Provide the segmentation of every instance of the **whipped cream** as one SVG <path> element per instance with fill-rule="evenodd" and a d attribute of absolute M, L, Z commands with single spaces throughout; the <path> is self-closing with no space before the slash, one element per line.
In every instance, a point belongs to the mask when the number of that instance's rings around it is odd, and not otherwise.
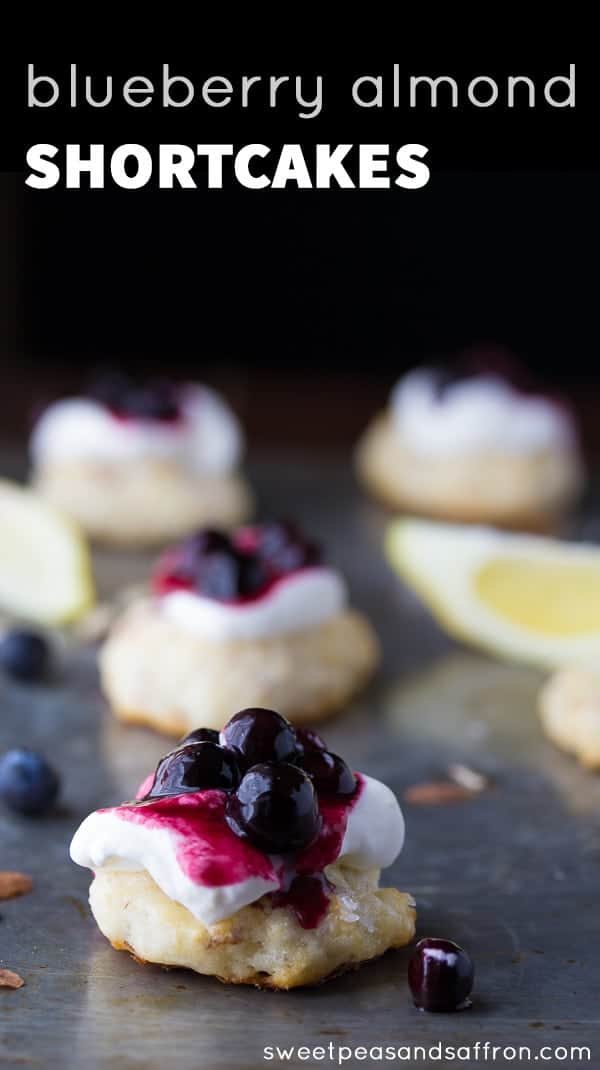
<path fill-rule="evenodd" d="M 264 873 L 253 875 L 229 884 L 207 885 L 191 879 L 180 866 L 181 835 L 175 829 L 139 824 L 121 816 L 119 808 L 91 813 L 73 836 L 69 854 L 75 863 L 93 870 L 114 869 L 133 871 L 145 870 L 168 897 L 182 904 L 203 924 L 209 926 L 227 917 L 279 887 L 276 871 L 281 864 L 281 858 L 265 858 L 270 864 Z M 346 828 L 337 860 L 354 869 L 384 868 L 393 863 L 403 847 L 405 831 L 403 816 L 396 798 L 389 788 L 375 779 L 361 775 L 361 792 L 348 814 Z"/>
<path fill-rule="evenodd" d="M 158 597 L 159 611 L 184 630 L 211 640 L 255 639 L 305 630 L 316 626 L 336 615 L 345 608 L 348 598 L 345 581 L 337 571 L 329 567 L 311 566 L 277 580 L 265 593 L 256 599 L 237 603 L 223 603 L 191 591 L 173 591 Z"/>
<path fill-rule="evenodd" d="M 47 408 L 34 428 L 30 445 L 32 457 L 36 464 L 85 460 L 104 462 L 132 462 L 150 459 L 175 461 L 200 473 L 217 475 L 229 472 L 237 465 L 243 448 L 241 429 L 232 411 L 216 392 L 205 386 L 190 384 L 181 388 L 178 400 L 182 418 L 171 423 L 137 418 L 119 419 L 96 400 L 80 397 L 58 401 Z"/>
<path fill-rule="evenodd" d="M 396 385 L 391 394 L 390 405 L 393 423 L 407 445 L 416 452 L 428 455 L 468 452 L 483 449 L 518 453 L 535 451 L 558 445 L 573 446 L 575 441 L 574 427 L 567 411 L 549 398 L 521 394 L 506 381 L 495 374 L 484 374 L 449 384 L 440 395 L 436 388 L 436 372 L 432 369 L 417 369 L 404 376 Z"/>

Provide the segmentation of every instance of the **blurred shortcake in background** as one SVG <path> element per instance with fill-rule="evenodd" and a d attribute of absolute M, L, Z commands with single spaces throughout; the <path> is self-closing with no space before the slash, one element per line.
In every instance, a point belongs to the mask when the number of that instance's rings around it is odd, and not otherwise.
<path fill-rule="evenodd" d="M 481 360 L 471 359 L 452 367 L 419 367 L 402 377 L 392 391 L 386 411 L 377 415 L 360 439 L 357 454 L 358 473 L 364 485 L 388 505 L 406 512 L 448 520 L 545 531 L 554 529 L 577 498 L 582 487 L 583 473 L 573 418 L 563 402 L 516 384 L 504 371 L 496 371 L 493 359 L 487 368 L 484 353 Z"/>
<path fill-rule="evenodd" d="M 31 437 L 32 481 L 40 493 L 75 519 L 92 538 L 111 544 L 137 546 L 168 541 L 206 524 L 229 528 L 241 522 L 251 512 L 251 497 L 248 486 L 238 472 L 243 446 L 242 430 L 228 405 L 212 388 L 199 384 L 150 383 L 140 386 L 119 374 L 100 378 L 85 396 L 68 398 L 51 404 L 38 419 Z"/>

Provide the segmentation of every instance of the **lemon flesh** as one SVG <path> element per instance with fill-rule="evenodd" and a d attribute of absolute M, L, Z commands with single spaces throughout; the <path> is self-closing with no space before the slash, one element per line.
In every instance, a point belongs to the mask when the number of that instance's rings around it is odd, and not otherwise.
<path fill-rule="evenodd" d="M 85 612 L 94 601 L 94 586 L 89 553 L 85 539 L 75 524 L 41 499 L 32 491 L 5 480 L 0 480 L 0 607 L 14 616 L 49 626 L 72 622 Z"/>
<path fill-rule="evenodd" d="M 386 551 L 391 564 L 423 600 L 448 634 L 505 657 L 551 667 L 571 664 L 600 663 L 600 547 L 571 543 L 544 537 L 506 533 L 492 529 L 408 519 L 392 523 L 386 536 Z"/>
<path fill-rule="evenodd" d="M 596 564 L 564 563 L 524 560 L 499 557 L 485 564 L 479 571 L 475 579 L 475 590 L 482 601 L 494 612 L 521 627 L 547 636 L 580 636 L 592 632 L 600 633 L 600 562 Z"/>

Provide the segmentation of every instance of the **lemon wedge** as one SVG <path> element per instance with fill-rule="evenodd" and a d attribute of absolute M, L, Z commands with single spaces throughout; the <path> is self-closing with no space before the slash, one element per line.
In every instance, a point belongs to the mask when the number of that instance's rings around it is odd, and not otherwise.
<path fill-rule="evenodd" d="M 600 546 L 570 543 L 551 538 L 505 533 L 492 529 L 407 519 L 391 523 L 386 536 L 386 553 L 391 564 L 423 600 L 443 627 L 453 636 L 506 657 L 550 667 L 600 660 Z"/>
<path fill-rule="evenodd" d="M 85 612 L 94 601 L 94 585 L 89 553 L 85 539 L 75 524 L 31 491 L 7 480 L 0 479 L 0 606 L 11 614 L 45 625 L 57 625 L 72 622 Z"/>

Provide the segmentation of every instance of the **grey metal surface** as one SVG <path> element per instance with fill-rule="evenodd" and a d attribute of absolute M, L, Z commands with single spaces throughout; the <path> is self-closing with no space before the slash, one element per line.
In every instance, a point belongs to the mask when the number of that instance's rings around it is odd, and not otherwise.
<path fill-rule="evenodd" d="M 0 749 L 23 742 L 45 751 L 64 776 L 63 806 L 58 816 L 35 822 L 0 813 L 0 869 L 20 869 L 34 876 L 33 894 L 0 904 L 0 965 L 19 971 L 27 985 L 19 991 L 0 990 L 0 1066 L 236 1068 L 264 1066 L 265 1045 L 341 1045 L 472 1044 L 545 1045 L 590 1044 L 593 1066 L 600 1066 L 600 781 L 542 739 L 533 704 L 540 677 L 535 671 L 496 662 L 451 644 L 387 569 L 380 552 L 384 515 L 360 497 L 346 468 L 332 463 L 261 464 L 254 471 L 264 515 L 295 514 L 328 545 L 329 557 L 348 573 L 355 602 L 371 614 L 384 644 L 384 667 L 379 679 L 350 711 L 326 727 L 329 744 L 360 768 L 387 781 L 401 795 L 407 786 L 444 775 L 449 762 L 462 761 L 491 776 L 493 787 L 467 802 L 435 807 L 406 806 L 407 847 L 385 880 L 415 894 L 420 935 L 448 935 L 470 949 L 478 967 L 474 1009 L 454 1016 L 425 1016 L 412 1008 L 406 984 L 407 952 L 396 953 L 319 989 L 280 994 L 226 986 L 185 972 L 139 966 L 126 955 L 112 950 L 98 932 L 87 909 L 88 874 L 68 862 L 67 845 L 78 822 L 92 809 L 127 797 L 168 746 L 152 732 L 118 726 L 108 714 L 99 695 L 92 652 L 67 654 L 59 679 L 43 687 L 16 686 L 0 679 Z M 102 594 L 146 574 L 147 560 L 105 553 L 96 556 Z M 286 1065 L 336 1065 L 294 1059 Z"/>

